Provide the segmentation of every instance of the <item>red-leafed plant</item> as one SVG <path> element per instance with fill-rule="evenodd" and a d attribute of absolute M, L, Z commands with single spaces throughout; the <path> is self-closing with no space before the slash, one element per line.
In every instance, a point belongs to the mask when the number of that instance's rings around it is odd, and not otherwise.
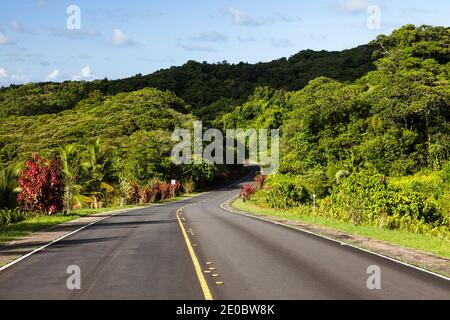
<path fill-rule="evenodd" d="M 49 214 L 53 214 L 63 210 L 64 204 L 64 199 L 65 185 L 61 162 L 58 158 L 51 160 L 48 164 L 45 158 L 40 158 L 38 154 L 34 154 L 34 161 L 30 160 L 26 161 L 26 168 L 20 172 L 18 180 L 21 191 L 17 199 L 20 208 L 27 210 L 42 212 Z"/>
<path fill-rule="evenodd" d="M 241 190 L 240 195 L 240 196 L 244 201 L 248 200 L 256 193 L 256 189 L 251 185 L 249 184 L 245 184 Z"/>
<path fill-rule="evenodd" d="M 155 195 L 155 200 L 154 200 L 155 202 L 160 201 L 162 197 L 161 186 L 161 182 L 157 181 L 154 186 L 153 188 Z"/>
<path fill-rule="evenodd" d="M 159 188 L 161 195 L 161 200 L 163 200 L 171 197 L 172 188 L 170 184 L 165 182 L 163 182 L 159 184 Z"/>
<path fill-rule="evenodd" d="M 134 204 L 138 204 L 140 200 L 141 196 L 141 191 L 139 186 L 137 183 L 133 182 L 130 187 L 128 197 L 128 203 Z"/>
<path fill-rule="evenodd" d="M 255 177 L 256 189 L 258 190 L 262 189 L 264 186 L 265 182 L 267 178 L 267 176 L 265 175 L 258 175 Z"/>
<path fill-rule="evenodd" d="M 143 187 L 141 191 L 141 199 L 144 204 L 147 204 L 151 202 L 153 198 L 154 194 L 153 190 L 147 187 Z"/>

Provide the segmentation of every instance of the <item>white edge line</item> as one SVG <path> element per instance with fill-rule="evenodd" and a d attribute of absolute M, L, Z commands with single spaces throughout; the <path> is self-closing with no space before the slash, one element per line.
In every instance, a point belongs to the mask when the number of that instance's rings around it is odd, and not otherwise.
<path fill-rule="evenodd" d="M 147 207 L 139 207 L 127 209 L 120 209 L 121 211 L 114 214 L 110 214 L 109 216 L 101 218 L 81 227 L 54 240 L 26 254 L 16 259 L 1 267 L 0 268 L 0 272 L 1 272 L 27 258 L 36 253 L 41 251 L 50 246 L 60 241 L 93 225 L 97 223 L 112 217 L 131 211 L 139 210 L 140 209 L 144 209 L 156 206 L 161 206 L 169 204 L 174 204 L 183 201 L 191 199 L 201 195 L 206 194 L 207 193 L 200 193 L 200 194 L 189 197 L 185 199 L 181 199 L 173 202 L 155 204 L 151 206 Z"/>
<path fill-rule="evenodd" d="M 234 196 L 221 204 L 220 208 L 226 211 L 236 214 L 256 219 L 278 225 L 311 235 L 328 240 L 333 242 L 338 243 L 343 246 L 348 246 L 361 251 L 395 262 L 414 269 L 427 273 L 445 280 L 450 281 L 450 277 L 445 276 L 422 268 L 393 258 L 373 251 L 356 246 L 355 245 L 339 241 L 335 239 L 306 230 L 283 223 L 274 221 L 260 217 L 249 214 L 228 209 L 223 206 L 228 203 L 231 207 L 231 202 L 238 198 L 238 196 Z"/>

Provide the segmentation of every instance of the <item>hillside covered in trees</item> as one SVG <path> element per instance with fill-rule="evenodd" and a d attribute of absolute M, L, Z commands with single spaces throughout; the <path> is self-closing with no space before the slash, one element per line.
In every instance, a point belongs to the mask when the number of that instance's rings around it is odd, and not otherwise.
<path fill-rule="evenodd" d="M 419 232 L 432 232 L 448 238 L 450 205 L 450 29 L 446 27 L 416 27 L 409 24 L 387 36 L 380 36 L 368 45 L 340 52 L 323 52 L 303 51 L 289 58 L 253 65 L 244 63 L 233 65 L 227 63 L 211 64 L 190 61 L 182 66 L 121 80 L 100 80 L 89 82 L 41 83 L 0 89 L 0 170 L 22 162 L 36 151 L 52 157 L 67 145 L 89 145 L 100 139 L 110 150 L 105 154 L 114 164 L 108 182 L 119 183 L 124 173 L 129 181 L 143 183 L 156 175 L 167 179 L 176 170 L 168 158 L 171 147 L 170 132 L 176 127 L 189 127 L 193 119 L 200 118 L 211 126 L 221 128 L 281 128 L 281 166 L 279 174 L 269 178 L 255 196 L 259 204 L 276 208 L 309 206 L 313 193 L 318 195 L 322 215 L 359 223 L 373 224 Z M 210 176 L 214 170 L 203 165 L 201 173 Z M 195 173 L 196 168 L 183 168 Z"/>
<path fill-rule="evenodd" d="M 248 127 L 281 128 L 282 134 L 281 145 L 282 152 L 280 174 L 269 178 L 266 187 L 257 192 L 256 199 L 260 205 L 277 208 L 300 207 L 305 205 L 308 211 L 314 193 L 318 196 L 321 215 L 355 223 L 371 224 L 417 232 L 434 232 L 444 237 L 449 237 L 450 190 L 450 29 L 442 27 L 423 27 L 405 26 L 389 36 L 379 36 L 371 45 L 375 48 L 374 55 L 376 69 L 352 82 L 344 82 L 326 77 L 319 77 L 309 82 L 307 86 L 298 91 L 282 91 L 267 87 L 257 89 L 247 102 L 229 113 L 218 118 L 214 124 L 223 127 Z"/>
<path fill-rule="evenodd" d="M 311 80 L 319 76 L 327 76 L 341 81 L 354 80 L 373 68 L 372 59 L 373 48 L 369 46 L 362 46 L 357 48 L 340 52 L 317 52 L 309 50 L 300 52 L 288 59 L 285 58 L 265 63 L 252 64 L 244 63 L 233 65 L 226 62 L 216 64 L 212 64 L 189 61 L 182 66 L 158 71 L 148 75 L 137 75 L 131 78 L 116 80 L 97 80 L 90 82 L 69 81 L 62 83 L 36 83 L 0 89 L 0 117 L 15 115 L 21 115 L 26 116 L 60 112 L 74 107 L 77 103 L 86 98 L 94 91 L 99 91 L 104 95 L 114 95 L 118 93 L 135 91 L 148 87 L 156 88 L 163 91 L 170 90 L 192 107 L 192 113 L 201 116 L 208 116 L 209 112 L 217 112 L 217 105 L 224 111 L 230 111 L 229 107 L 245 102 L 257 86 L 269 86 L 273 88 L 289 90 L 297 90 L 302 88 Z"/>

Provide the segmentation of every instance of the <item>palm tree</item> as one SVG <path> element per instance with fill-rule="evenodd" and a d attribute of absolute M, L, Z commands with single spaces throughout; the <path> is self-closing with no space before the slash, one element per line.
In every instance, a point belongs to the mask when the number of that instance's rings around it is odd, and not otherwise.
<path fill-rule="evenodd" d="M 101 140 L 97 138 L 96 142 L 88 147 L 88 156 L 86 161 L 82 163 L 82 167 L 87 178 L 86 184 L 86 188 L 92 199 L 96 208 L 98 208 L 100 201 L 107 199 L 108 195 L 114 191 L 114 187 L 109 184 L 107 180 L 111 175 L 113 170 L 111 158 L 107 155 L 107 150 L 102 150 L 101 145 Z"/>
<path fill-rule="evenodd" d="M 0 171 L 0 208 L 6 207 L 11 208 L 15 206 L 16 197 L 20 190 L 18 182 L 18 178 L 20 171 L 20 165 L 16 164 L 6 168 Z"/>
<path fill-rule="evenodd" d="M 80 173 L 81 167 L 79 159 L 79 150 L 77 146 L 72 144 L 65 147 L 60 150 L 60 156 L 62 163 L 63 167 L 63 171 L 65 178 L 65 197 L 66 209 L 68 213 L 75 205 L 79 207 L 89 204 L 93 201 L 88 197 L 82 194 L 83 190 L 83 186 L 78 182 L 80 178 Z"/>

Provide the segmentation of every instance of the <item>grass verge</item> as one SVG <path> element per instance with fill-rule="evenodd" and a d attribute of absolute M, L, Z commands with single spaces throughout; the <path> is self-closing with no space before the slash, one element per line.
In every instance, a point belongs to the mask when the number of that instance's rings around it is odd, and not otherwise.
<path fill-rule="evenodd" d="M 450 242 L 446 240 L 427 235 L 415 234 L 399 230 L 389 230 L 368 226 L 357 226 L 350 223 L 329 219 L 319 216 L 315 217 L 310 215 L 302 215 L 291 210 L 283 210 L 260 207 L 252 200 L 243 203 L 241 199 L 236 199 L 231 205 L 235 208 L 242 211 L 261 216 L 269 216 L 287 219 L 304 223 L 318 225 L 346 233 L 375 239 L 407 248 L 414 249 L 433 254 L 441 257 L 450 258 Z"/>

